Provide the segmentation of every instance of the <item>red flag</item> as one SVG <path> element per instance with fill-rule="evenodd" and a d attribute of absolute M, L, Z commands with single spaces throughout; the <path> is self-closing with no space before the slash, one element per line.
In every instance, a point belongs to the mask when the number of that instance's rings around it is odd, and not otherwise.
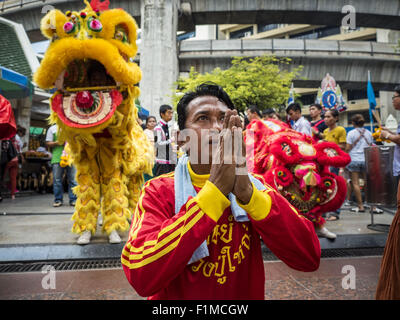
<path fill-rule="evenodd" d="M 0 96 L 0 140 L 6 139 L 10 139 L 16 135 L 16 124 L 14 115 L 10 102 L 5 98 L 1 95 Z"/>

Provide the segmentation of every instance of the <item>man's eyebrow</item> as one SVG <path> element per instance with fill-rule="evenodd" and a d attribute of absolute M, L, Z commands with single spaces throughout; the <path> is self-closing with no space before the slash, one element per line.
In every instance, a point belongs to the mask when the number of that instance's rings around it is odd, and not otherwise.
<path fill-rule="evenodd" d="M 194 112 L 193 117 L 195 117 L 199 115 L 209 115 L 211 111 L 210 109 L 203 109 L 195 111 Z M 219 115 L 225 115 L 226 111 L 219 110 Z"/>
<path fill-rule="evenodd" d="M 208 115 L 210 112 L 211 111 L 207 109 L 203 109 L 201 110 L 195 111 L 193 115 L 193 117 L 195 117 L 202 114 Z"/>

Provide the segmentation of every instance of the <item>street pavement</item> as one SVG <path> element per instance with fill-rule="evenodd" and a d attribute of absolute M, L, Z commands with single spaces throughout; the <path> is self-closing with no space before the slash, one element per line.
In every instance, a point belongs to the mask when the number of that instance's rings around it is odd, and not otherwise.
<path fill-rule="evenodd" d="M 35 194 L 17 197 L 14 201 L 6 197 L 0 204 L 0 247 L 15 245 L 21 246 L 26 245 L 42 245 L 47 244 L 56 245 L 67 244 L 74 245 L 79 235 L 71 233 L 72 224 L 71 217 L 75 208 L 69 206 L 68 195 L 64 192 L 64 205 L 56 208 L 52 207 L 53 201 L 53 194 Z M 337 241 L 329 241 L 332 247 L 340 238 L 359 237 L 363 237 L 370 236 L 370 240 L 376 236 L 385 236 L 386 233 L 372 230 L 367 227 L 371 222 L 371 215 L 369 212 L 359 213 L 349 212 L 349 208 L 343 207 L 340 220 L 336 221 L 329 221 L 325 224 L 327 228 L 338 235 Z M 373 214 L 374 224 L 385 224 L 390 225 L 395 212 L 392 210 L 379 214 Z M 99 225 L 97 231 L 91 242 L 93 244 L 108 244 L 108 237 L 102 231 Z M 123 241 L 127 241 L 127 233 L 120 235 Z"/>
<path fill-rule="evenodd" d="M 320 267 L 316 272 L 306 273 L 293 270 L 280 261 L 265 261 L 265 300 L 370 300 L 374 299 L 381 261 L 381 257 L 353 257 L 351 258 L 329 258 L 321 259 Z M 139 296 L 127 281 L 122 268 L 111 268 L 113 269 L 68 271 L 55 271 L 53 288 L 45 278 L 47 274 L 40 272 L 8 273 L 0 273 L 0 300 L 140 300 L 145 298 Z M 354 269 L 354 282 L 347 280 L 349 267 Z"/>

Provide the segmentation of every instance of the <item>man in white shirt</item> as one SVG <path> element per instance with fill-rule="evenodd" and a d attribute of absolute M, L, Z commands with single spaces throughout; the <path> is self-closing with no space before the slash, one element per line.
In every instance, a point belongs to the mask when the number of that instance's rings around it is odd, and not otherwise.
<path fill-rule="evenodd" d="M 154 143 L 156 151 L 156 155 L 155 166 L 153 170 L 154 176 L 157 176 L 174 171 L 175 167 L 176 159 L 175 160 L 176 155 L 173 153 L 173 149 L 174 137 L 170 137 L 168 122 L 172 120 L 173 114 L 173 110 L 171 106 L 167 105 L 162 105 L 159 110 L 161 119 L 157 125 L 154 129 Z"/>
<path fill-rule="evenodd" d="M 299 104 L 297 103 L 292 103 L 287 107 L 286 111 L 289 116 L 294 123 L 293 122 L 292 129 L 293 129 L 298 132 L 303 133 L 310 136 L 312 135 L 310 122 L 304 118 L 305 117 L 301 115 L 301 108 Z"/>

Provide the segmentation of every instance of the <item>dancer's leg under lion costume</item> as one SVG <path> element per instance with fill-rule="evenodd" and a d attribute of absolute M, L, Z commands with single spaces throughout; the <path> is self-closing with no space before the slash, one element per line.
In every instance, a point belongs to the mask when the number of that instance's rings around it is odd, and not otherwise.
<path fill-rule="evenodd" d="M 153 159 L 153 149 L 137 121 L 137 109 L 134 103 L 135 98 L 139 96 L 139 88 L 135 86 L 141 79 L 141 72 L 138 66 L 131 61 L 136 53 L 136 34 L 137 26 L 133 18 L 122 9 L 107 9 L 96 1 L 92 1 L 90 5 L 85 0 L 86 8 L 79 12 L 69 12 L 63 13 L 57 10 L 50 11 L 41 21 L 41 32 L 52 41 L 33 80 L 42 88 L 58 88 L 51 99 L 51 112 L 50 122 L 59 125 L 59 143 L 68 142 L 71 159 L 77 170 L 77 186 L 74 191 L 78 197 L 72 218 L 73 222 L 72 232 L 79 234 L 90 231 L 93 235 L 96 231 L 98 213 L 100 209 L 103 216 L 103 231 L 110 235 L 114 230 L 123 232 L 129 229 L 129 222 L 137 201 L 140 189 L 143 182 L 143 173 L 151 174 Z"/>

